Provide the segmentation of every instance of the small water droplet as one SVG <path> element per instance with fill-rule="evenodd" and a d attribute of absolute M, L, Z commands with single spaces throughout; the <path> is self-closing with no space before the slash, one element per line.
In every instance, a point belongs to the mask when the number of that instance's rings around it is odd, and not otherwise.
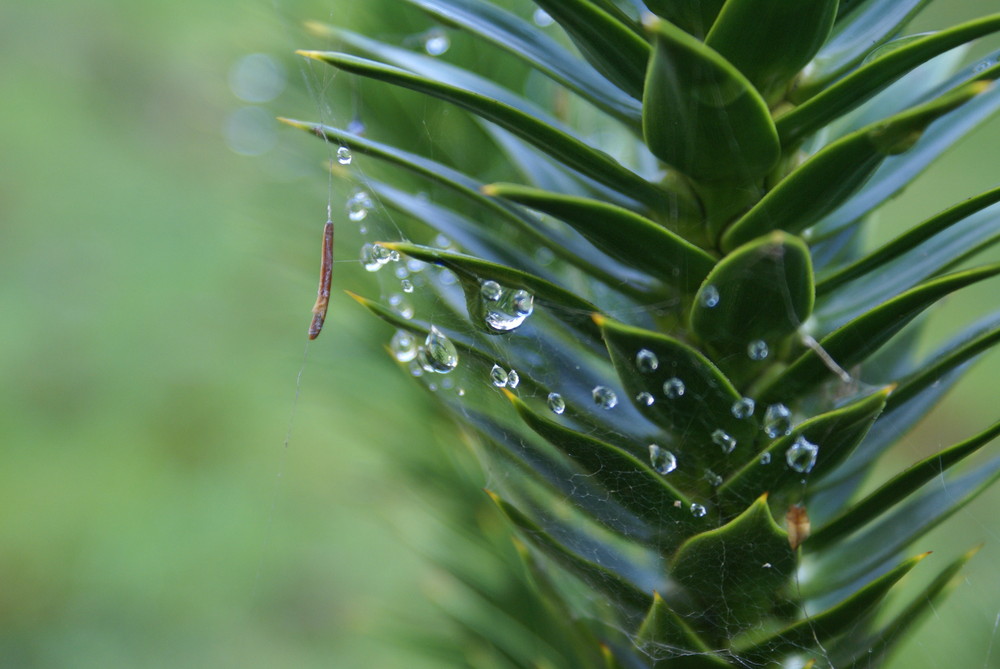
<path fill-rule="evenodd" d="M 419 360 L 415 360 L 410 363 L 409 369 L 412 376 L 417 377 L 423 376 L 424 370 L 421 365 Z M 419 357 L 419 349 L 417 354 Z"/>
<path fill-rule="evenodd" d="M 654 396 L 648 392 L 644 391 L 639 393 L 635 396 L 635 399 L 638 404 L 642 406 L 650 406 L 654 404 L 655 400 Z"/>
<path fill-rule="evenodd" d="M 978 63 L 974 67 L 974 73 L 978 74 L 979 73 L 983 72 L 989 68 L 992 64 L 991 59 L 986 59 Z"/>
<path fill-rule="evenodd" d="M 738 441 L 732 436 L 721 429 L 716 429 L 712 434 L 712 441 L 722 449 L 724 453 L 728 454 L 734 451 Z"/>
<path fill-rule="evenodd" d="M 731 412 L 734 417 L 742 420 L 750 417 L 753 415 L 755 408 L 755 401 L 748 397 L 743 397 L 734 403 L 731 408 Z"/>
<path fill-rule="evenodd" d="M 685 394 L 685 386 L 682 380 L 676 377 L 671 378 L 666 380 L 663 385 L 663 391 L 665 396 L 670 399 L 677 399 Z"/>
<path fill-rule="evenodd" d="M 411 258 L 406 261 L 406 266 L 408 270 L 412 273 L 418 273 L 423 271 L 427 268 L 428 264 L 423 261 L 413 258 Z"/>
<path fill-rule="evenodd" d="M 432 392 L 437 392 L 438 388 L 437 384 L 433 382 L 429 382 L 427 385 L 428 389 Z"/>
<path fill-rule="evenodd" d="M 769 354 L 769 349 L 767 344 L 762 340 L 754 340 L 749 343 L 747 349 L 747 354 L 750 359 L 756 361 L 761 361 L 767 358 Z"/>
<path fill-rule="evenodd" d="M 658 368 L 659 364 L 658 358 L 653 351 L 646 349 L 640 349 L 636 355 L 636 366 L 641 372 L 650 373 L 654 371 Z"/>
<path fill-rule="evenodd" d="M 340 146 L 337 150 L 336 154 L 338 163 L 342 165 L 349 165 L 352 163 L 353 157 L 349 148 L 345 146 Z"/>
<path fill-rule="evenodd" d="M 411 281 L 407 279 L 403 279 L 400 283 L 401 288 L 404 293 L 413 293 L 414 287 Z"/>
<path fill-rule="evenodd" d="M 547 404 L 552 412 L 558 415 L 563 413 L 566 407 L 565 402 L 561 395 L 555 392 L 551 392 L 547 397 Z"/>
<path fill-rule="evenodd" d="M 492 280 L 487 280 L 482 283 L 481 288 L 481 294 L 485 300 L 492 302 L 498 301 L 502 295 L 503 292 L 500 284 Z"/>
<path fill-rule="evenodd" d="M 772 565 L 773 564 L 765 562 L 767 563 L 762 564 L 762 568 L 768 569 L 773 567 L 772 566 Z"/>
<path fill-rule="evenodd" d="M 809 441 L 800 434 L 786 452 L 786 461 L 789 467 L 799 473 L 809 473 L 813 468 L 816 462 L 819 450 L 819 446 Z"/>
<path fill-rule="evenodd" d="M 508 382 L 508 374 L 503 368 L 496 364 L 495 363 L 490 372 L 490 377 L 494 386 L 502 388 L 507 386 Z"/>
<path fill-rule="evenodd" d="M 508 373 L 508 387 L 513 389 L 519 385 L 520 378 L 518 373 L 513 368 Z"/>
<path fill-rule="evenodd" d="M 761 465 L 766 465 L 770 464 L 771 460 L 771 452 L 765 452 L 760 455 L 759 461 Z"/>
<path fill-rule="evenodd" d="M 464 388 L 460 387 L 459 386 L 456 390 L 456 394 L 460 397 L 461 397 L 465 396 L 466 392 Z"/>
<path fill-rule="evenodd" d="M 720 295 L 718 289 L 713 285 L 709 284 L 702 289 L 699 298 L 700 303 L 703 307 L 710 308 L 716 307 L 720 301 Z"/>
<path fill-rule="evenodd" d="M 427 54 L 433 56 L 438 56 L 443 54 L 450 48 L 450 41 L 447 35 L 441 29 L 434 29 L 427 32 L 424 42 L 424 49 Z"/>
<path fill-rule="evenodd" d="M 452 241 L 448 237 L 443 234 L 438 234 L 434 239 L 433 244 L 439 248 L 446 250 L 452 246 Z"/>
<path fill-rule="evenodd" d="M 674 471 L 677 467 L 677 460 L 674 454 L 656 444 L 650 444 L 648 447 L 650 462 L 653 469 L 662 475 L 666 475 Z"/>
<path fill-rule="evenodd" d="M 764 422 L 764 430 L 768 437 L 772 439 L 787 435 L 791 432 L 791 413 L 785 405 L 781 404 L 769 405 L 765 413 Z"/>
<path fill-rule="evenodd" d="M 346 205 L 349 220 L 355 222 L 359 222 L 365 219 L 373 205 L 371 198 L 367 192 L 359 189 L 354 191 L 348 199 Z"/>
<path fill-rule="evenodd" d="M 455 346 L 445 335 L 432 325 L 431 330 L 418 354 L 418 360 L 426 371 L 445 374 L 453 371 L 458 365 L 458 355 Z"/>
<path fill-rule="evenodd" d="M 357 135 L 362 135 L 365 133 L 366 127 L 363 121 L 358 118 L 353 118 L 348 124 L 346 129 L 350 133 Z"/>
<path fill-rule="evenodd" d="M 533 311 L 533 296 L 527 291 L 522 289 L 515 291 L 513 298 L 513 304 L 515 312 L 519 315 L 524 316 L 530 315 Z"/>
<path fill-rule="evenodd" d="M 595 404 L 603 409 L 608 410 L 612 409 L 617 406 L 618 400 L 617 395 L 609 387 L 598 385 L 593 388 L 592 393 L 592 397 Z"/>
<path fill-rule="evenodd" d="M 395 277 L 401 280 L 408 278 L 410 273 L 409 270 L 405 264 L 400 264 L 395 267 L 394 271 Z"/>
<path fill-rule="evenodd" d="M 416 358 L 418 346 L 415 338 L 408 332 L 404 330 L 398 330 L 393 336 L 390 341 L 390 348 L 397 361 L 402 362 L 408 362 Z"/>
<path fill-rule="evenodd" d="M 534 255 L 537 263 L 542 266 L 548 266 L 554 261 L 555 257 L 554 253 L 548 248 L 543 246 L 539 246 Z"/>
<path fill-rule="evenodd" d="M 538 8 L 533 12 L 532 19 L 535 24 L 540 27 L 546 27 L 551 25 L 554 23 L 554 19 L 546 12 L 542 9 Z"/>
<path fill-rule="evenodd" d="M 452 271 L 445 268 L 441 268 L 438 273 L 438 280 L 442 286 L 447 286 L 454 285 L 459 282 L 457 275 Z"/>
<path fill-rule="evenodd" d="M 702 505 L 697 503 L 693 503 L 690 508 L 691 513 L 696 517 L 704 517 L 707 513 L 706 507 Z"/>
<path fill-rule="evenodd" d="M 388 300 L 389 304 L 392 309 L 403 318 L 409 320 L 414 316 L 414 307 L 400 294 L 392 294 Z"/>
<path fill-rule="evenodd" d="M 705 469 L 704 476 L 707 482 L 713 487 L 717 487 L 721 485 L 723 481 L 723 478 L 710 469 Z"/>

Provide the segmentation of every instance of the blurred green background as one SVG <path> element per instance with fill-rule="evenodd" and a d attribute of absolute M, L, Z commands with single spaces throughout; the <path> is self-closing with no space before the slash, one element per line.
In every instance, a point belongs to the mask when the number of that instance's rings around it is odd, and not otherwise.
<path fill-rule="evenodd" d="M 372 292 L 372 284 L 353 262 L 338 263 L 327 331 L 303 355 L 328 190 L 315 143 L 265 121 L 261 133 L 248 132 L 261 117 L 317 115 L 319 104 L 307 93 L 292 51 L 301 46 L 296 21 L 356 10 L 355 3 L 119 2 L 108 0 L 76 4 L 51 1 L 5 3 L 0 9 L 0 118 L 0 441 L 0 667 L 429 667 L 397 646 L 383 623 L 393 611 L 429 612 L 420 585 L 427 572 L 415 548 L 432 536 L 431 513 L 394 466 L 399 453 L 454 437 L 422 393 L 390 364 L 381 347 L 389 332 L 341 295 L 340 288 Z M 1000 648 L 990 655 L 1000 603 L 1000 527 L 994 490 L 920 545 L 948 556 L 982 540 L 986 549 L 966 572 L 966 582 L 909 647 L 899 666 L 1000 666 Z M 902 225 L 997 183 L 1000 121 L 970 137 L 887 211 L 883 220 Z M 967 381 L 892 465 L 965 437 L 996 418 L 996 355 Z M 258 105 L 238 99 L 231 82 L 244 55 L 268 52 L 281 63 L 288 87 L 276 100 Z M 957 317 L 997 304 L 995 284 L 950 301 L 934 332 L 953 331 Z M 965 2 L 929 12 L 925 27 L 984 12 L 991 2 Z M 348 231 L 338 243 L 338 258 L 353 261 L 358 239 Z"/>

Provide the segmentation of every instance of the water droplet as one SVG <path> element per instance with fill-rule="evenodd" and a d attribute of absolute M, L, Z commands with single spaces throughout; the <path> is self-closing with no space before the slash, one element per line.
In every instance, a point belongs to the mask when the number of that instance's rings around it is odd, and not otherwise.
<path fill-rule="evenodd" d="M 430 391 L 435 393 L 438 389 L 438 388 L 437 384 L 433 382 L 429 382 L 427 386 Z"/>
<path fill-rule="evenodd" d="M 494 281 L 486 281 L 480 289 L 487 307 L 485 322 L 491 329 L 504 332 L 513 330 L 521 325 L 533 311 L 533 295 L 524 289 L 510 290 L 505 290 Z"/>
<path fill-rule="evenodd" d="M 442 286 L 447 286 L 454 285 L 459 282 L 456 274 L 450 270 L 445 268 L 440 268 L 438 275 L 438 280 Z"/>
<path fill-rule="evenodd" d="M 519 385 L 520 378 L 518 373 L 513 368 L 508 373 L 508 387 L 513 389 Z"/>
<path fill-rule="evenodd" d="M 452 246 L 452 241 L 448 237 L 443 234 L 439 234 L 434 238 L 433 244 L 439 248 L 446 250 Z"/>
<path fill-rule="evenodd" d="M 648 392 L 644 391 L 639 393 L 635 396 L 635 399 L 638 404 L 642 406 L 650 406 L 654 404 L 655 400 L 654 396 Z"/>
<path fill-rule="evenodd" d="M 466 392 L 464 388 L 460 387 L 456 389 L 456 392 L 459 397 L 461 397 L 465 396 Z"/>
<path fill-rule="evenodd" d="M 720 295 L 718 290 L 715 286 L 711 284 L 704 287 L 701 291 L 699 298 L 700 303 L 703 307 L 712 308 L 716 307 L 720 301 Z"/>
<path fill-rule="evenodd" d="M 674 454 L 656 444 L 650 444 L 648 447 L 651 466 L 661 475 L 666 475 L 674 471 L 677 467 L 677 460 Z"/>
<path fill-rule="evenodd" d="M 704 517 L 707 513 L 706 507 L 702 505 L 697 503 L 693 503 L 690 508 L 691 513 L 696 517 Z"/>
<path fill-rule="evenodd" d="M 764 430 L 768 437 L 772 439 L 787 435 L 791 432 L 791 413 L 785 405 L 781 404 L 769 405 L 765 413 L 764 422 Z"/>
<path fill-rule="evenodd" d="M 415 360 L 410 363 L 409 369 L 412 376 L 417 377 L 423 376 L 424 370 L 421 365 L 419 360 Z M 418 349 L 417 355 L 420 356 L 420 352 Z"/>
<path fill-rule="evenodd" d="M 800 434 L 786 452 L 786 461 L 789 467 L 799 473 L 809 473 L 813 468 L 816 462 L 819 450 L 819 446 L 807 440 Z"/>
<path fill-rule="evenodd" d="M 336 154 L 338 163 L 342 165 L 349 165 L 352 163 L 353 157 L 349 148 L 345 146 L 340 146 L 337 150 Z"/>
<path fill-rule="evenodd" d="M 605 386 L 598 385 L 593 388 L 592 392 L 592 396 L 594 403 L 603 409 L 608 410 L 612 409 L 617 406 L 618 400 L 617 395 L 610 389 Z"/>
<path fill-rule="evenodd" d="M 765 452 L 760 455 L 759 461 L 761 465 L 766 465 L 770 464 L 772 456 L 770 452 Z"/>
<path fill-rule="evenodd" d="M 373 272 L 377 271 L 383 267 L 385 263 L 376 257 L 375 252 L 375 245 L 368 243 L 362 245 L 360 252 L 360 258 L 364 268 L 369 272 Z"/>
<path fill-rule="evenodd" d="M 636 366 L 641 372 L 648 373 L 655 371 L 659 367 L 659 362 L 657 356 L 653 351 L 646 349 L 642 349 L 636 353 Z"/>
<path fill-rule="evenodd" d="M 716 429 L 712 434 L 712 441 L 722 449 L 724 453 L 729 454 L 734 450 L 737 444 L 737 440 L 732 436 L 720 429 Z"/>
<path fill-rule="evenodd" d="M 349 220 L 355 222 L 359 222 L 365 219 L 373 205 L 371 198 L 366 191 L 360 189 L 353 192 L 347 201 L 346 206 Z"/>
<path fill-rule="evenodd" d="M 392 294 L 388 300 L 389 304 L 392 309 L 403 318 L 409 320 L 414 316 L 414 307 L 400 294 Z"/>
<path fill-rule="evenodd" d="M 558 415 L 563 413 L 566 407 L 565 402 L 560 394 L 552 391 L 547 397 L 547 404 L 552 412 Z"/>
<path fill-rule="evenodd" d="M 411 281 L 407 279 L 403 279 L 400 283 L 401 288 L 404 293 L 413 293 L 414 287 Z"/>
<path fill-rule="evenodd" d="M 979 73 L 983 72 L 989 68 L 992 64 L 991 59 L 986 59 L 975 65 L 974 69 L 974 73 L 978 74 Z"/>
<path fill-rule="evenodd" d="M 445 374 L 452 371 L 458 366 L 458 355 L 455 346 L 445 335 L 432 325 L 431 330 L 417 355 L 422 367 L 427 371 Z"/>
<path fill-rule="evenodd" d="M 416 339 L 408 332 L 404 330 L 398 330 L 393 336 L 390 341 L 390 348 L 397 361 L 402 362 L 408 362 L 416 358 L 418 348 Z"/>
<path fill-rule="evenodd" d="M 756 361 L 761 361 L 767 358 L 769 354 L 769 349 L 767 344 L 762 340 L 754 340 L 748 344 L 747 350 L 747 354 L 750 359 Z"/>
<path fill-rule="evenodd" d="M 716 487 L 720 486 L 723 482 L 723 478 L 710 469 L 705 469 L 704 474 L 705 479 L 711 486 Z"/>
<path fill-rule="evenodd" d="M 401 257 L 398 251 L 393 249 L 389 251 L 389 260 L 392 262 L 398 262 Z"/>
<path fill-rule="evenodd" d="M 424 42 L 424 49 L 428 55 L 437 56 L 444 54 L 450 46 L 450 41 L 447 35 L 442 31 L 437 28 L 427 32 Z"/>
<path fill-rule="evenodd" d="M 546 266 L 550 265 L 554 261 L 555 257 L 554 253 L 548 248 L 543 246 L 539 246 L 534 255 L 536 261 L 539 265 Z"/>
<path fill-rule="evenodd" d="M 428 264 L 423 261 L 413 258 L 411 258 L 406 261 L 406 266 L 408 270 L 412 273 L 418 273 L 423 271 L 427 268 Z"/>
<path fill-rule="evenodd" d="M 753 415 L 755 408 L 755 402 L 752 398 L 744 397 L 734 403 L 731 408 L 731 412 L 734 417 L 742 420 L 750 417 Z"/>
<path fill-rule="evenodd" d="M 362 135 L 365 133 L 366 127 L 363 121 L 358 118 L 353 118 L 348 124 L 346 129 L 350 133 L 357 135 Z"/>
<path fill-rule="evenodd" d="M 502 295 L 503 291 L 499 283 L 491 280 L 486 280 L 481 286 L 481 294 L 485 300 L 492 302 L 498 301 Z"/>
<path fill-rule="evenodd" d="M 664 382 L 663 387 L 663 391 L 665 396 L 670 399 L 676 399 L 684 395 L 686 388 L 682 380 L 676 377 L 672 377 Z"/>
<path fill-rule="evenodd" d="M 495 363 L 490 372 L 490 377 L 494 386 L 502 388 L 507 386 L 508 382 L 508 374 L 503 368 L 496 364 Z"/>
<path fill-rule="evenodd" d="M 533 12 L 532 19 L 535 24 L 540 27 L 546 27 L 551 25 L 554 23 L 554 19 L 546 12 L 542 9 L 538 8 Z"/>

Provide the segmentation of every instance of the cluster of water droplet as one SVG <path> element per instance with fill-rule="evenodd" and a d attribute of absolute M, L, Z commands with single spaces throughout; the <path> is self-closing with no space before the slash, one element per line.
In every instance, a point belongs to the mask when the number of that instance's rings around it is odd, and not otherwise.
<path fill-rule="evenodd" d="M 400 257 L 398 251 L 391 250 L 381 245 L 377 244 L 366 243 L 362 245 L 360 254 L 363 267 L 370 272 L 376 272 L 386 265 L 391 262 L 398 261 Z"/>
<path fill-rule="evenodd" d="M 424 372 L 443 374 L 449 373 L 457 367 L 459 359 L 457 351 L 454 345 L 442 332 L 432 325 L 422 345 L 418 345 L 417 340 L 409 331 L 399 330 L 395 333 L 390 341 L 390 350 L 398 362 L 415 362 L 411 370 L 417 377 Z"/>
<path fill-rule="evenodd" d="M 492 280 L 488 280 L 481 283 L 480 292 L 485 311 L 485 323 L 493 330 L 500 332 L 512 331 L 518 327 L 532 314 L 534 298 L 532 294 L 523 289 L 506 289 L 497 282 Z"/>
<path fill-rule="evenodd" d="M 516 388 L 520 381 L 518 373 L 513 369 L 507 371 L 498 364 L 494 364 L 490 372 L 490 378 L 493 385 L 499 388 L 507 387 L 512 388 Z"/>
<path fill-rule="evenodd" d="M 762 340 L 754 340 L 749 343 L 747 349 L 747 354 L 750 359 L 754 361 L 761 361 L 767 358 L 769 354 L 769 349 L 767 343 Z"/>

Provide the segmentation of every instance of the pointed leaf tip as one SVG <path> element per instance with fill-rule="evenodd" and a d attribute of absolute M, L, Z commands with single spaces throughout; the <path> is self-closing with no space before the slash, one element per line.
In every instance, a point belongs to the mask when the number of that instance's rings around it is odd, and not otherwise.
<path fill-rule="evenodd" d="M 602 327 L 606 323 L 608 319 L 602 314 L 596 312 L 591 315 L 591 319 L 598 327 Z"/>
<path fill-rule="evenodd" d="M 507 399 L 516 404 L 520 400 L 507 388 L 501 388 L 501 391 Z"/>
<path fill-rule="evenodd" d="M 485 184 L 479 188 L 482 195 L 493 197 L 497 197 L 499 190 L 495 184 Z"/>

